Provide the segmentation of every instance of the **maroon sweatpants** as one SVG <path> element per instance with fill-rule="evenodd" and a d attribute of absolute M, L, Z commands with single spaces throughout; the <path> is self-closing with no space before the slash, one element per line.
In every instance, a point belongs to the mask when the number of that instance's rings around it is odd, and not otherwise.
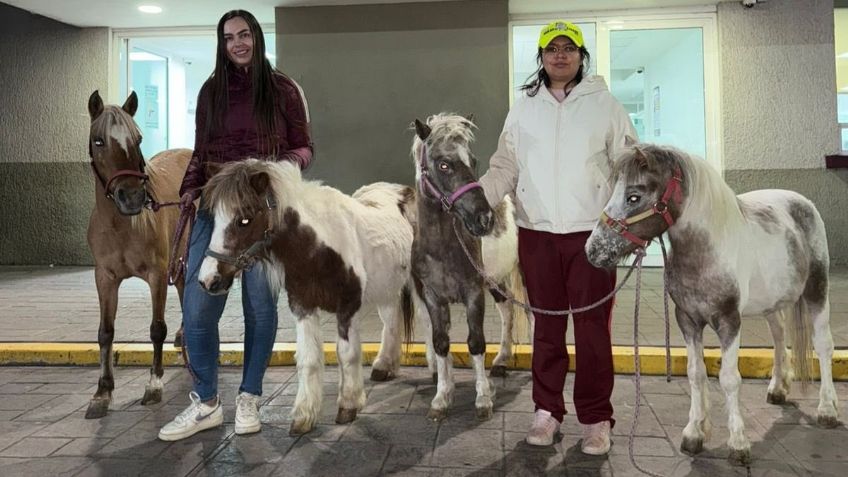
<path fill-rule="evenodd" d="M 584 250 L 590 232 L 558 234 L 519 228 L 519 260 L 525 279 L 529 300 L 534 307 L 550 310 L 561 310 L 580 307 L 596 302 L 614 289 L 616 281 L 615 271 L 596 268 L 589 263 Z M 596 308 L 573 316 L 577 363 L 573 396 L 579 423 L 590 424 L 608 420 L 614 425 L 611 397 L 614 379 L 610 330 L 613 299 Z M 561 422 L 565 413 L 563 390 L 569 362 L 565 339 L 568 321 L 565 315 L 549 315 L 534 313 L 535 321 L 532 362 L 533 398 L 536 408 L 551 412 L 552 416 Z"/>

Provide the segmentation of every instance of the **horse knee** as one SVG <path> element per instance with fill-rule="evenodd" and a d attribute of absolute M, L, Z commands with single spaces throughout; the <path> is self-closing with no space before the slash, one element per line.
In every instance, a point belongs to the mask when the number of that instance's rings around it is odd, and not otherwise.
<path fill-rule="evenodd" d="M 157 343 L 161 343 L 165 341 L 167 334 L 167 324 L 163 321 L 153 321 L 150 326 L 150 337 L 152 342 Z"/>
<path fill-rule="evenodd" d="M 435 336 L 433 342 L 433 348 L 435 352 L 438 356 L 445 357 L 449 353 L 450 345 L 450 340 L 448 335 L 446 333 Z"/>
<path fill-rule="evenodd" d="M 469 349 L 469 353 L 474 356 L 481 355 L 485 352 L 486 345 L 485 340 L 482 336 L 476 336 L 474 337 L 469 337 L 468 344 Z"/>

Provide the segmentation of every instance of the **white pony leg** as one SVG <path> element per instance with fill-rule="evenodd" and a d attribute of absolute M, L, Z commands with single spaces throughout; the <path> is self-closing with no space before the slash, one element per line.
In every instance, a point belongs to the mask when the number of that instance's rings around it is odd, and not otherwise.
<path fill-rule="evenodd" d="M 727 443 L 731 451 L 729 459 L 745 464 L 750 463 L 750 443 L 744 433 L 745 427 L 739 406 L 739 390 L 741 383 L 741 377 L 738 367 L 738 355 L 740 343 L 740 334 L 737 333 L 732 342 L 722 349 L 720 374 L 719 378 L 721 386 L 726 394 L 726 404 L 728 415 L 728 428 L 730 435 Z"/>
<path fill-rule="evenodd" d="M 820 400 L 818 408 L 818 424 L 823 427 L 834 427 L 838 425 L 838 398 L 834 388 L 832 374 L 832 358 L 834 346 L 829 321 L 830 316 L 829 309 L 829 300 L 825 300 L 824 306 L 818 311 L 810 310 L 813 323 L 813 344 L 819 360 L 820 372 Z"/>
<path fill-rule="evenodd" d="M 772 404 L 783 404 L 789 392 L 792 379 L 792 372 L 791 363 L 788 357 L 784 332 L 785 316 L 784 310 L 780 310 L 776 312 L 767 314 L 766 318 L 773 337 L 774 345 L 774 361 L 772 375 L 768 388 L 767 401 Z"/>
<path fill-rule="evenodd" d="M 435 396 L 431 403 L 431 407 L 428 413 L 428 418 L 435 421 L 439 421 L 445 418 L 447 414 L 447 410 L 451 405 L 453 397 L 454 385 L 452 373 L 452 355 L 449 351 L 445 358 L 437 355 L 435 359 L 438 377 L 437 387 L 437 391 Z"/>
<path fill-rule="evenodd" d="M 487 420 L 492 418 L 493 414 L 493 402 L 495 394 L 495 390 L 491 383 L 486 375 L 485 366 L 485 354 L 480 355 L 472 355 L 472 361 L 475 374 L 476 382 L 475 386 L 477 394 L 475 402 L 476 413 L 478 420 Z"/>
<path fill-rule="evenodd" d="M 513 311 L 513 307 L 507 300 L 496 304 L 501 320 L 501 339 L 499 352 L 493 360 L 491 372 L 493 376 L 505 376 L 506 372 L 506 368 L 509 364 L 513 354 L 513 322 L 514 316 Z"/>
<path fill-rule="evenodd" d="M 322 346 L 322 337 L 318 314 L 311 314 L 304 317 L 299 317 L 296 322 L 297 340 L 296 358 L 298 374 L 298 389 L 292 412 L 293 421 L 290 428 L 290 435 L 301 435 L 312 430 L 319 416 L 321 407 L 323 378 L 324 358 Z"/>
<path fill-rule="evenodd" d="M 703 342 L 699 339 L 690 339 L 687 343 L 687 373 L 690 385 L 691 400 L 690 405 L 689 420 L 682 433 L 683 439 L 681 445 L 681 450 L 690 454 L 695 454 L 701 452 L 705 441 L 709 440 L 711 429 L 711 423 L 709 419 L 709 401 L 706 369 L 703 354 Z"/>
<path fill-rule="evenodd" d="M 353 421 L 356 417 L 357 412 L 364 407 L 366 398 L 364 390 L 362 371 L 362 350 L 359 332 L 359 319 L 358 315 L 352 318 L 348 332 L 348 340 L 338 337 L 337 342 L 337 352 L 339 368 L 339 381 L 338 412 L 335 423 L 345 424 Z"/>
<path fill-rule="evenodd" d="M 383 305 L 378 307 L 378 313 L 383 324 L 380 349 L 376 358 L 372 365 L 371 381 L 385 381 L 397 376 L 400 367 L 401 349 L 401 311 L 397 305 L 392 305 Z"/>

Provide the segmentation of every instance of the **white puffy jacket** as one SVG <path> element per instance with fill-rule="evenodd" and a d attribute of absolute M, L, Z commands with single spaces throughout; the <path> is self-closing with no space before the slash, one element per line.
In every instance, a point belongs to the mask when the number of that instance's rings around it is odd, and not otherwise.
<path fill-rule="evenodd" d="M 592 230 L 611 194 L 610 176 L 613 161 L 618 150 L 624 147 L 626 139 L 635 143 L 637 136 L 627 113 L 608 90 L 602 76 L 588 76 L 579 83 L 562 103 L 558 102 L 546 88 L 542 87 L 534 97 L 524 96 L 515 102 L 506 119 L 497 150 L 490 160 L 490 168 L 480 180 L 489 203 L 496 204 L 507 194 L 515 192 L 516 200 L 516 222 L 522 228 L 557 233 L 568 233 Z"/>

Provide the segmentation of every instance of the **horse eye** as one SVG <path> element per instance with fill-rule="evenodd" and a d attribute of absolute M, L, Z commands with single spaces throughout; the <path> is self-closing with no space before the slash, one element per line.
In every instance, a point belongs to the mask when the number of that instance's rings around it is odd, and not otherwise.
<path fill-rule="evenodd" d="M 640 196 L 633 194 L 635 195 L 630 195 L 627 200 L 627 202 L 632 204 L 635 203 L 639 202 L 641 198 Z"/>
<path fill-rule="evenodd" d="M 243 218 L 239 220 L 239 225 L 243 227 L 249 225 L 251 221 L 251 219 L 249 218 Z"/>
<path fill-rule="evenodd" d="M 98 147 L 102 147 L 104 145 L 104 141 L 103 140 L 99 138 L 95 138 L 94 141 L 94 145 Z"/>
<path fill-rule="evenodd" d="M 443 161 L 442 161 L 440 162 L 439 162 L 438 166 L 441 171 L 446 171 L 450 170 L 450 166 L 447 162 Z"/>

